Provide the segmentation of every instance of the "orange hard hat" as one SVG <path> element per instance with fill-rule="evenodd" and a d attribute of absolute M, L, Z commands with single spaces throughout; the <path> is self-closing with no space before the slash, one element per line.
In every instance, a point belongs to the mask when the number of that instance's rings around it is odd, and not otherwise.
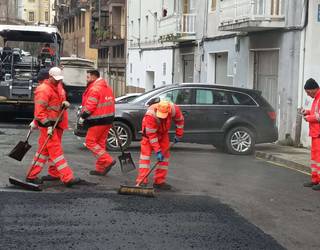
<path fill-rule="evenodd" d="M 156 115 L 157 117 L 163 119 L 167 118 L 168 115 L 171 110 L 171 105 L 169 101 L 161 100 L 163 101 L 161 101 L 157 104 L 157 108 Z"/>

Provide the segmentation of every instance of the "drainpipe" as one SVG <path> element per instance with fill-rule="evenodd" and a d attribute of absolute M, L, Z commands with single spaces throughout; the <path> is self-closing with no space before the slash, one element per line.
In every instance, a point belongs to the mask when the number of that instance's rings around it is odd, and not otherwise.
<path fill-rule="evenodd" d="M 296 147 L 300 146 L 301 142 L 302 119 L 302 115 L 299 115 L 299 110 L 303 105 L 303 91 L 304 91 L 303 87 L 304 83 L 305 63 L 305 54 L 306 34 L 306 29 L 308 22 L 309 2 L 310 1 L 306 0 L 305 3 L 303 19 L 301 27 L 302 34 L 303 33 L 301 41 L 300 52 L 301 56 L 300 61 L 299 80 L 298 89 L 298 108 L 296 118 L 295 135 L 294 144 Z"/>
<path fill-rule="evenodd" d="M 174 67 L 175 63 L 175 48 L 173 45 L 172 60 L 172 84 L 174 83 L 174 79 L 175 69 L 175 65 Z"/>

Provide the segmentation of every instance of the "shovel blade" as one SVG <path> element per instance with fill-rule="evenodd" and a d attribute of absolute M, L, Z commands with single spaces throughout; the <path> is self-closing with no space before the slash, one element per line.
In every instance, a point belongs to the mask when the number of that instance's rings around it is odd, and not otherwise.
<path fill-rule="evenodd" d="M 27 152 L 30 150 L 31 146 L 28 142 L 20 141 L 11 151 L 8 155 L 10 157 L 18 161 L 21 161 Z"/>
<path fill-rule="evenodd" d="M 128 153 L 124 152 L 123 154 L 118 157 L 120 164 L 122 173 L 128 173 L 136 169 L 136 167 L 134 163 L 130 153 Z"/>
<path fill-rule="evenodd" d="M 32 183 L 24 181 L 14 177 L 10 176 L 9 179 L 10 184 L 14 185 L 15 186 L 20 187 L 26 190 L 37 191 L 42 191 L 41 187 L 39 187 L 41 186 L 33 183 Z"/>

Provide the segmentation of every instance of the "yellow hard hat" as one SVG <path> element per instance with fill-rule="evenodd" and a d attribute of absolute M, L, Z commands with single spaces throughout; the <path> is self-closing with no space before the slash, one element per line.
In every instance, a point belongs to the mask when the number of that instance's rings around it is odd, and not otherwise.
<path fill-rule="evenodd" d="M 171 110 L 171 105 L 169 101 L 161 100 L 163 101 L 161 101 L 157 104 L 157 108 L 156 115 L 157 117 L 163 119 L 167 118 L 168 115 Z"/>

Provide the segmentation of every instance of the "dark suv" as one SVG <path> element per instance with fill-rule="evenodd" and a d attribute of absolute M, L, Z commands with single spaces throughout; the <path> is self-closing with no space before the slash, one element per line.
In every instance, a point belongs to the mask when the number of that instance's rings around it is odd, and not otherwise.
<path fill-rule="evenodd" d="M 261 96 L 261 92 L 255 90 L 216 85 L 208 84 L 194 84 L 177 84 L 161 87 L 145 93 L 128 103 L 116 104 L 116 112 L 114 124 L 125 148 L 129 146 L 132 141 L 137 141 L 141 139 L 141 123 L 144 115 L 149 104 L 160 98 L 170 100 L 178 105 L 181 109 L 184 115 L 185 121 L 185 131 L 182 142 L 205 144 L 212 144 L 216 147 L 227 151 L 233 154 L 248 154 L 252 153 L 256 143 L 262 143 L 273 142 L 278 139 L 278 131 L 275 124 L 276 114 L 271 105 Z M 108 149 L 117 149 L 118 145 L 114 135 L 114 131 L 111 129 L 107 142 Z M 86 131 L 77 126 L 75 133 L 78 136 L 85 136 Z M 174 126 L 170 132 L 174 135 Z"/>

